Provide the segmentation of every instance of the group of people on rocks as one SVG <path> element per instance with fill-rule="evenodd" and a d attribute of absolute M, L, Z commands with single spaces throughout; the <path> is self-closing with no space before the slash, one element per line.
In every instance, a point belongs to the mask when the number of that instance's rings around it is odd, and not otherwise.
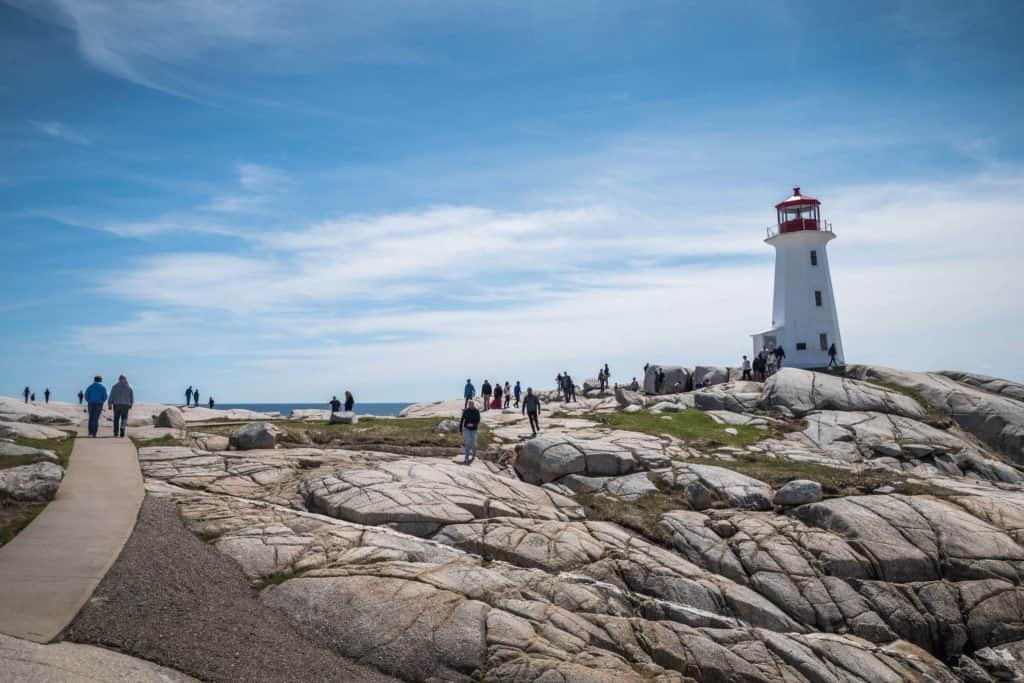
<path fill-rule="evenodd" d="M 189 408 L 190 402 L 194 407 L 198 407 L 200 398 L 200 393 L 198 387 L 194 388 L 190 384 L 185 392 L 185 396 L 186 400 L 184 406 Z M 215 405 L 215 400 L 212 396 L 207 399 L 208 408 L 213 409 Z"/>
<path fill-rule="evenodd" d="M 556 376 L 556 385 L 557 399 L 567 403 L 572 402 L 576 402 L 575 384 L 568 372 L 560 373 Z"/>
<path fill-rule="evenodd" d="M 503 385 L 499 383 L 492 384 L 484 378 L 480 392 L 483 410 L 508 408 L 512 405 L 517 408 L 521 405 L 522 391 L 520 383 L 518 379 L 513 387 L 507 380 Z M 467 379 L 464 388 L 465 408 L 476 399 L 476 389 L 471 380 Z"/>
<path fill-rule="evenodd" d="M 125 375 L 121 373 L 117 383 L 112 386 L 109 393 L 103 383 L 102 376 L 96 375 L 92 384 L 80 393 L 86 402 L 88 413 L 88 435 L 94 438 L 98 435 L 100 418 L 105 405 L 113 410 L 113 436 L 125 438 L 128 414 L 134 403 L 134 392 Z"/>
<path fill-rule="evenodd" d="M 344 406 L 335 394 L 327 404 L 330 406 L 332 415 L 339 412 L 343 406 L 345 412 L 353 412 L 355 402 L 353 395 L 350 391 L 346 390 L 344 393 Z"/>
<path fill-rule="evenodd" d="M 29 386 L 26 386 L 22 392 L 24 397 L 25 403 L 29 403 L 30 402 L 34 403 L 36 399 L 35 393 L 31 390 Z M 44 399 L 45 403 L 49 403 L 49 401 L 51 394 L 50 389 L 46 388 L 44 391 Z M 81 404 L 81 398 L 80 401 Z"/>

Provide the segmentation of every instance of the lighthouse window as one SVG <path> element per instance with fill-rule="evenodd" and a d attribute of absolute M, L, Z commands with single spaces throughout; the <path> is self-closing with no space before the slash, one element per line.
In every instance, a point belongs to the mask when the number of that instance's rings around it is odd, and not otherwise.
<path fill-rule="evenodd" d="M 820 333 L 819 335 L 820 349 L 823 351 L 827 351 L 829 347 L 828 342 L 828 338 L 826 333 Z"/>
<path fill-rule="evenodd" d="M 796 344 L 796 350 L 800 351 L 805 350 L 807 346 L 805 342 L 801 342 Z"/>
<path fill-rule="evenodd" d="M 816 250 L 811 250 L 810 253 L 810 263 L 813 267 L 818 265 L 817 254 Z"/>
<path fill-rule="evenodd" d="M 822 294 L 820 290 L 815 290 L 815 305 L 820 307 L 821 305 L 822 307 Z"/>

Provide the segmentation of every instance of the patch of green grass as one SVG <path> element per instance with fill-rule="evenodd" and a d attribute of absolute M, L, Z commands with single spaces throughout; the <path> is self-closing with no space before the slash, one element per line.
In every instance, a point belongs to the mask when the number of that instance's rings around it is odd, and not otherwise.
<path fill-rule="evenodd" d="M 285 571 L 283 572 L 276 572 L 270 576 L 259 580 L 255 582 L 254 586 L 257 590 L 261 590 L 270 586 L 274 586 L 279 585 L 290 579 L 299 577 L 303 574 L 300 572 Z"/>
<path fill-rule="evenodd" d="M 60 439 L 36 439 L 17 437 L 13 439 L 14 444 L 39 449 L 53 451 L 57 455 L 60 465 L 66 469 L 68 465 L 75 438 L 72 434 L 66 438 Z M 39 456 L 32 456 L 8 456 L 0 457 L 0 469 L 30 464 L 41 461 L 49 461 L 49 459 Z"/>
<path fill-rule="evenodd" d="M 947 429 L 954 425 L 953 420 L 945 412 L 929 403 L 925 398 L 915 391 L 907 387 L 895 383 L 872 379 L 867 379 L 866 381 L 877 386 L 908 397 L 912 399 L 916 402 L 925 410 L 926 416 L 924 421 L 931 426 L 942 429 Z"/>
<path fill-rule="evenodd" d="M 148 447 L 173 446 L 180 445 L 181 442 L 176 438 L 168 433 L 158 438 L 148 439 L 139 439 L 132 437 L 133 442 L 137 448 Z"/>
<path fill-rule="evenodd" d="M 730 425 L 717 424 L 708 414 L 694 408 L 688 408 L 676 413 L 666 412 L 661 414 L 649 412 L 645 410 L 633 413 L 620 412 L 588 416 L 584 417 L 614 429 L 640 432 L 658 435 L 668 435 L 682 439 L 690 445 L 700 448 L 723 446 L 743 447 L 773 436 L 778 436 L 778 430 L 771 428 L 766 430 L 746 425 L 732 425 L 738 434 L 731 434 L 725 431 Z"/>
<path fill-rule="evenodd" d="M 665 490 L 661 490 L 641 496 L 631 502 L 596 494 L 583 493 L 575 495 L 575 500 L 586 509 L 586 515 L 589 520 L 612 522 L 637 533 L 655 544 L 671 547 L 672 543 L 671 534 L 658 523 L 662 515 L 673 510 L 690 509 L 685 497 L 681 493 Z"/>
<path fill-rule="evenodd" d="M 438 434 L 434 431 L 443 418 L 396 418 L 382 419 L 361 417 L 357 425 L 335 424 L 324 422 L 276 421 L 272 423 L 287 433 L 286 441 L 344 448 L 417 447 L 442 447 L 461 448 L 463 441 L 460 432 Z M 478 447 L 485 450 L 491 443 L 490 429 L 485 425 L 481 425 L 478 436 Z M 226 435 L 230 435 L 237 427 L 213 427 L 204 431 Z"/>
<path fill-rule="evenodd" d="M 45 504 L 7 504 L 0 507 L 0 547 L 9 542 L 37 516 L 45 508 Z"/>

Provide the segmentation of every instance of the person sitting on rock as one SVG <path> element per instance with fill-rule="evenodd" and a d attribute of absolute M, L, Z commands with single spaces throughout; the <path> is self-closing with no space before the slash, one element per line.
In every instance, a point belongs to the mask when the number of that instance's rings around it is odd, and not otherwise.
<path fill-rule="evenodd" d="M 462 464 L 470 465 L 475 459 L 477 453 L 478 431 L 481 419 L 480 411 L 476 407 L 475 403 L 471 403 L 463 410 L 459 425 L 459 429 L 464 438 L 464 446 L 465 456 Z"/>
<path fill-rule="evenodd" d="M 466 384 L 464 388 L 464 408 L 468 407 L 475 397 L 475 388 L 470 379 L 466 379 Z"/>
<path fill-rule="evenodd" d="M 532 392 L 532 388 L 528 387 L 526 395 L 523 401 L 522 413 L 527 414 L 531 426 L 532 434 L 535 436 L 540 429 L 539 422 L 539 414 L 541 407 L 539 397 Z"/>
<path fill-rule="evenodd" d="M 331 413 L 337 413 L 341 408 L 341 402 L 336 395 L 333 395 L 331 400 L 328 402 L 331 408 Z"/>
<path fill-rule="evenodd" d="M 345 395 L 344 410 L 347 412 L 353 412 L 354 406 L 354 399 L 353 395 L 350 391 L 346 390 L 344 394 Z"/>

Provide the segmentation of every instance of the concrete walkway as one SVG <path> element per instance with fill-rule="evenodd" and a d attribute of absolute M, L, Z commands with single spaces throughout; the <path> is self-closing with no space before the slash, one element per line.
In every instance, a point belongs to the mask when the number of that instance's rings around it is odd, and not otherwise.
<path fill-rule="evenodd" d="M 0 549 L 0 633 L 41 643 L 56 640 L 75 617 L 118 556 L 134 527 L 144 491 L 136 450 L 130 439 L 111 438 L 106 431 L 100 438 L 89 438 L 83 425 L 75 442 L 68 470 L 56 497 L 33 522 L 9 543 Z"/>

